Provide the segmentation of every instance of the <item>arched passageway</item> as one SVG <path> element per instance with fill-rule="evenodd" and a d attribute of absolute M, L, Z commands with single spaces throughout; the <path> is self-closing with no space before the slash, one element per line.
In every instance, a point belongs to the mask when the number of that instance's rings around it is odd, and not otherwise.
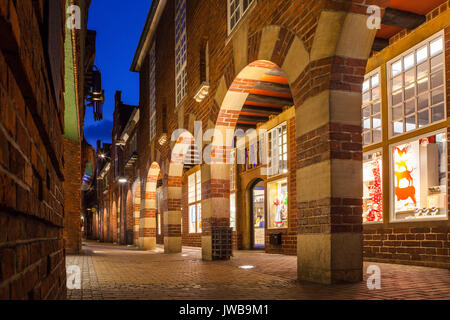
<path fill-rule="evenodd" d="M 158 181 L 160 178 L 161 169 L 158 163 L 154 162 L 149 169 L 145 186 L 145 198 L 141 199 L 141 205 L 140 228 L 140 246 L 147 250 L 154 250 L 156 247 L 156 192 Z"/>

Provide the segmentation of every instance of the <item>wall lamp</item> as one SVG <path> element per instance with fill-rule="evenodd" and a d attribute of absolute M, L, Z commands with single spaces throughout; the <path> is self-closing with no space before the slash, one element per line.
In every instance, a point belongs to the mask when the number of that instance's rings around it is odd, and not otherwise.
<path fill-rule="evenodd" d="M 195 96 L 194 99 L 199 103 L 204 100 L 204 99 L 209 93 L 210 86 L 209 83 L 205 82 L 203 82 L 199 90 Z"/>

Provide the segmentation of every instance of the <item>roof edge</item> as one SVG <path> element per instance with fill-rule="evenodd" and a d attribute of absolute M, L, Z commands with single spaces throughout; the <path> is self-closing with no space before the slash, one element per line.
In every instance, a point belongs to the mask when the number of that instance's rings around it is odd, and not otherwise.
<path fill-rule="evenodd" d="M 139 72 L 141 67 L 142 60 L 145 55 L 146 54 L 158 23 L 167 2 L 167 0 L 153 0 L 140 39 L 130 68 L 130 72 Z"/>

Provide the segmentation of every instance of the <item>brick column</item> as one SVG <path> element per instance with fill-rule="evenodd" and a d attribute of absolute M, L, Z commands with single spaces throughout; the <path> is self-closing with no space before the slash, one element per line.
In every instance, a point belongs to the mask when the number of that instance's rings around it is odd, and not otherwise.
<path fill-rule="evenodd" d="M 183 163 L 171 163 L 170 166 L 168 182 L 168 192 L 167 211 L 164 212 L 164 245 L 165 253 L 178 253 L 182 251 L 181 222 L 181 207 Z"/>
<path fill-rule="evenodd" d="M 63 138 L 64 142 L 64 157 L 65 161 L 64 172 L 65 179 L 64 184 L 64 207 L 65 211 L 64 222 L 64 231 L 63 235 L 65 242 L 66 253 L 75 254 L 81 250 L 82 241 L 81 228 L 81 180 L 80 174 L 81 170 L 81 147 L 79 142 L 68 140 L 70 139 Z"/>

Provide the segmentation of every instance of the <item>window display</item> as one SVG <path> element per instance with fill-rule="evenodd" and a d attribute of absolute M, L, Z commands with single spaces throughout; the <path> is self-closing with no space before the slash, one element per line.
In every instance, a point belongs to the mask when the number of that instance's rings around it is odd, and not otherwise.
<path fill-rule="evenodd" d="M 443 35 L 435 35 L 423 43 L 401 55 L 389 64 L 389 90 L 390 94 L 389 99 L 391 126 L 391 134 L 396 135 L 411 131 L 445 119 L 444 68 L 444 40 Z"/>
<path fill-rule="evenodd" d="M 393 147 L 393 180 L 395 193 L 394 208 L 395 215 L 393 220 L 423 219 L 441 217 L 445 217 L 447 213 L 446 202 L 447 174 L 446 147 L 446 133 L 440 133 L 404 144 Z"/>
<path fill-rule="evenodd" d="M 381 152 L 373 152 L 364 154 L 363 160 L 363 222 L 383 222 L 383 201 L 382 178 L 382 156 Z"/>
<path fill-rule="evenodd" d="M 269 200 L 268 206 L 269 210 L 268 218 L 269 220 L 269 228 L 288 228 L 288 188 L 287 179 L 283 179 L 278 181 L 274 182 L 268 184 Z"/>
<path fill-rule="evenodd" d="M 188 200 L 189 208 L 188 206 L 189 222 L 189 233 L 202 233 L 201 206 L 201 172 L 200 170 L 188 176 Z"/>
<path fill-rule="evenodd" d="M 265 244 L 265 207 L 264 209 L 265 201 L 265 193 L 264 182 L 260 181 L 253 189 L 253 209 L 252 207 L 253 215 L 253 242 L 255 248 L 264 248 Z"/>

